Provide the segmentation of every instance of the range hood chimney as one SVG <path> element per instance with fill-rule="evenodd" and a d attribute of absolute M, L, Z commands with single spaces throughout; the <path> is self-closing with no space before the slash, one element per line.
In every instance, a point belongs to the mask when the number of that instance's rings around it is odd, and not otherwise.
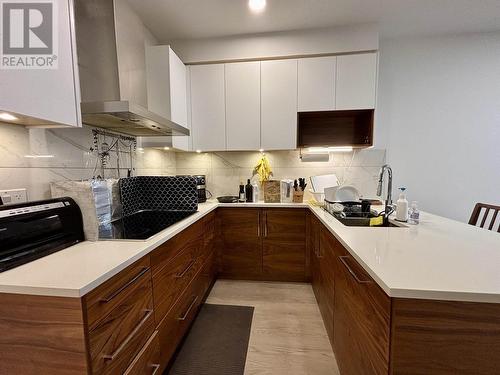
<path fill-rule="evenodd" d="M 81 102 L 82 123 L 135 136 L 156 136 L 189 135 L 189 129 L 178 124 L 147 109 L 146 76 L 125 66 L 130 62 L 127 36 L 120 29 L 128 26 L 125 19 L 118 19 L 120 0 L 75 0 L 75 27 L 81 95 Z"/>

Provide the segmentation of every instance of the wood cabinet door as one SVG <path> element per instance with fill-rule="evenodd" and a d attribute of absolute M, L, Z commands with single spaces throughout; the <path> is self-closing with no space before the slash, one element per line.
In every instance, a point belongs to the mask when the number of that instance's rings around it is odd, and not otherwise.
<path fill-rule="evenodd" d="M 387 375 L 389 370 L 389 351 L 391 300 L 366 273 L 358 263 L 349 255 L 336 257 L 338 271 L 335 278 L 334 331 L 334 343 L 336 358 L 342 375 Z"/>
<path fill-rule="evenodd" d="M 265 278 L 270 280 L 301 281 L 305 281 L 305 262 L 306 240 L 306 211 L 302 209 L 263 209 L 263 273 Z"/>
<path fill-rule="evenodd" d="M 251 279 L 260 278 L 262 275 L 262 243 L 261 210 L 252 208 L 227 208 L 225 209 L 220 209 L 220 229 L 222 240 L 220 251 L 220 276 L 224 278 Z"/>
<path fill-rule="evenodd" d="M 319 265 L 320 264 L 319 241 L 319 236 L 321 224 L 317 218 L 311 213 L 310 228 L 310 256 L 311 278 L 311 282 L 314 293 L 319 306 L 321 298 L 320 287 L 321 281 L 321 277 Z"/>
<path fill-rule="evenodd" d="M 334 279 L 335 273 L 334 268 L 335 262 L 334 243 L 331 235 L 326 228 L 322 227 L 320 228 L 319 249 L 320 254 L 319 271 L 321 278 L 320 286 L 321 290 L 321 297 L 319 305 L 327 333 L 333 346 L 334 316 Z"/>

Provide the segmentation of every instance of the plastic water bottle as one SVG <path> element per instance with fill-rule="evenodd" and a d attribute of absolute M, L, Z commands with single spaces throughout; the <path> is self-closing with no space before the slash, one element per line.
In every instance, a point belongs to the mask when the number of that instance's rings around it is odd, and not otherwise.
<path fill-rule="evenodd" d="M 415 224 L 413 225 L 419 224 L 419 219 L 420 213 L 418 209 L 417 203 L 419 203 L 417 201 L 414 201 L 411 203 L 411 207 L 409 213 L 408 223 L 411 224 Z"/>

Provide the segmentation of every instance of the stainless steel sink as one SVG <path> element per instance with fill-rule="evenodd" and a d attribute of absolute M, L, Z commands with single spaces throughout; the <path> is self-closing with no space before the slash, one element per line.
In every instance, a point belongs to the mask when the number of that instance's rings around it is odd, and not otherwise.
<path fill-rule="evenodd" d="M 402 224 L 396 223 L 390 220 L 385 222 L 381 225 L 374 226 L 370 226 L 370 219 L 380 216 L 374 211 L 368 213 L 354 212 L 345 212 L 341 214 L 330 214 L 343 224 L 347 226 L 368 227 L 387 227 L 402 228 L 407 227 Z"/>
<path fill-rule="evenodd" d="M 384 224 L 375 226 L 370 226 L 370 218 L 368 217 L 352 217 L 340 218 L 336 217 L 336 219 L 346 226 L 370 227 L 376 228 L 377 227 L 392 227 L 399 228 L 406 227 L 402 224 L 398 224 L 394 223 L 391 221 L 385 222 Z"/>

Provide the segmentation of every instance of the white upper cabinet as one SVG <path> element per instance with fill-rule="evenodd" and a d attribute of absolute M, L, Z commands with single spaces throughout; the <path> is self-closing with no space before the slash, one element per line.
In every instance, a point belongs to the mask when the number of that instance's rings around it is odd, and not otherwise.
<path fill-rule="evenodd" d="M 194 65 L 190 67 L 191 111 L 191 122 L 193 137 L 193 150 L 212 151 L 226 150 L 225 118 L 225 103 L 224 64 L 211 64 L 207 65 Z"/>
<path fill-rule="evenodd" d="M 261 147 L 266 150 L 295 149 L 297 144 L 297 60 L 293 59 L 287 60 L 263 61 L 261 63 Z"/>
<path fill-rule="evenodd" d="M 73 1 L 57 1 L 58 6 L 54 8 L 57 12 L 57 39 L 54 35 L 58 49 L 52 53 L 57 56 L 57 68 L 51 69 L 18 69 L 14 68 L 8 69 L 0 68 L 0 112 L 9 112 L 19 117 L 19 121 L 12 122 L 28 125 L 47 126 L 54 125 L 81 126 L 80 105 L 80 94 L 76 54 L 73 14 Z M 9 55 L 4 55 L 5 60 Z"/>
<path fill-rule="evenodd" d="M 364 54 L 343 55 L 337 57 L 336 98 L 336 110 L 361 109 L 370 109 L 375 108 L 377 71 L 377 53 L 366 53 Z"/>
<path fill-rule="evenodd" d="M 225 64 L 225 95 L 226 117 L 226 130 L 227 150 L 258 150 L 260 147 L 260 86 L 260 62 L 242 62 L 240 63 L 231 63 Z"/>
<path fill-rule="evenodd" d="M 335 109 L 335 93 L 336 71 L 336 56 L 327 56 L 329 57 L 303 58 L 298 60 L 298 112 L 311 111 L 326 111 Z"/>
<path fill-rule="evenodd" d="M 159 46 L 150 46 L 146 48 L 146 66 L 148 109 L 184 127 L 189 127 L 187 116 L 188 111 L 187 102 L 187 71 L 186 67 L 180 59 L 168 45 L 163 45 Z M 169 146 L 170 144 L 177 149 L 185 150 L 189 150 L 190 140 L 188 136 L 175 136 L 171 137 L 142 137 L 143 141 L 154 144 L 158 146 Z"/>

